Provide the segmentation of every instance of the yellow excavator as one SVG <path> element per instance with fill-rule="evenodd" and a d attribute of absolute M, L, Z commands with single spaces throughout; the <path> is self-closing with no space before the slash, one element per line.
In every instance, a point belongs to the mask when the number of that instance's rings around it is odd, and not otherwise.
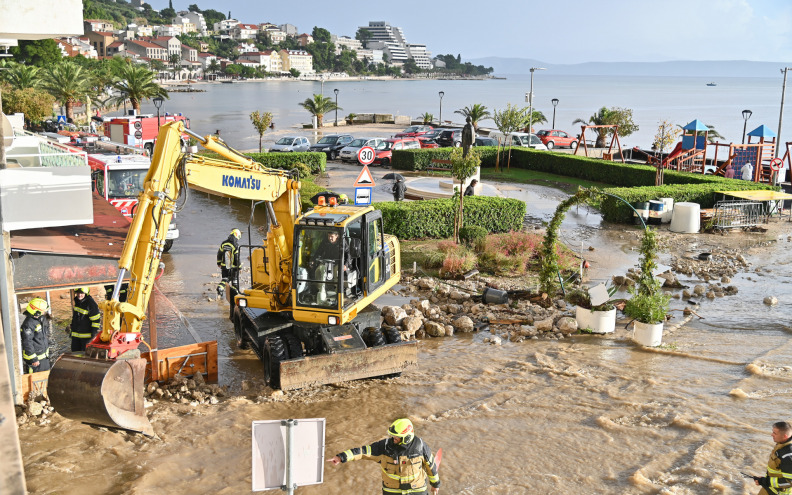
<path fill-rule="evenodd" d="M 171 122 L 161 127 L 143 190 L 119 262 L 119 273 L 111 299 L 99 303 L 103 315 L 102 330 L 88 345 L 85 352 L 62 355 L 49 374 L 48 395 L 55 410 L 66 418 L 153 435 L 142 404 L 147 361 L 140 357 L 141 328 L 163 253 L 167 231 L 174 212 L 185 203 L 190 188 L 225 197 L 253 200 L 255 207 L 264 205 L 268 229 L 262 245 L 248 245 L 251 268 L 251 287 L 242 289 L 232 283 L 227 294 L 238 347 L 252 348 L 264 364 L 264 377 L 273 388 L 290 389 L 363 378 L 398 374 L 417 364 L 417 342 L 402 342 L 396 330 L 380 328 L 380 311 L 371 304 L 400 280 L 399 239 L 384 233 L 381 212 L 373 208 L 327 203 L 301 213 L 298 172 L 269 169 L 236 151 L 214 136 L 200 136 L 185 128 L 181 122 Z M 225 159 L 209 158 L 182 151 L 181 134 L 188 134 Z M 129 284 L 127 302 L 119 302 L 120 287 L 128 276 Z"/>

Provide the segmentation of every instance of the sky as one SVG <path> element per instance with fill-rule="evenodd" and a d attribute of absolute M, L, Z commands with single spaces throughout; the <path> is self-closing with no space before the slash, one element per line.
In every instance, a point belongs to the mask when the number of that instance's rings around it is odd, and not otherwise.
<path fill-rule="evenodd" d="M 521 0 L 484 2 L 467 0 L 412 2 L 386 2 L 378 0 L 301 0 L 289 2 L 258 0 L 171 0 L 175 10 L 186 10 L 189 5 L 196 4 L 202 10 L 215 9 L 244 23 L 256 24 L 264 22 L 295 25 L 302 32 L 310 33 L 314 26 L 322 27 L 337 35 L 354 37 L 358 27 L 367 25 L 369 21 L 384 21 L 401 28 L 408 43 L 425 44 L 432 54 L 460 54 L 464 60 L 495 56 L 534 59 L 557 64 L 570 64 L 586 62 L 612 62 L 690 60 L 736 60 L 792 62 L 792 0 L 577 0 L 549 1 Z M 169 0 L 148 0 L 154 9 L 167 8 Z"/>

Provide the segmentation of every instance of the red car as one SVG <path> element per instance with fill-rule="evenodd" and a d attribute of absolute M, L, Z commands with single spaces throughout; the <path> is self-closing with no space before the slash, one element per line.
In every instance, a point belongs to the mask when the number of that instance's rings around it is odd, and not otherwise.
<path fill-rule="evenodd" d="M 404 137 L 416 137 L 421 135 L 434 129 L 429 125 L 415 125 L 407 128 L 403 131 L 393 136 L 397 138 Z"/>
<path fill-rule="evenodd" d="M 432 138 L 426 138 L 420 135 L 417 139 L 419 140 L 421 149 L 422 148 L 438 148 L 440 147 L 438 143 Z"/>
<path fill-rule="evenodd" d="M 416 138 L 390 138 L 392 139 L 387 139 L 378 145 L 375 151 L 376 155 L 374 162 L 375 163 L 385 167 L 389 166 L 392 160 L 392 150 L 411 149 L 420 149 L 421 147 L 420 141 Z"/>
<path fill-rule="evenodd" d="M 549 149 L 556 147 L 567 147 L 574 149 L 577 145 L 577 138 L 570 135 L 564 131 L 560 130 L 539 130 L 536 134 L 542 142 Z"/>

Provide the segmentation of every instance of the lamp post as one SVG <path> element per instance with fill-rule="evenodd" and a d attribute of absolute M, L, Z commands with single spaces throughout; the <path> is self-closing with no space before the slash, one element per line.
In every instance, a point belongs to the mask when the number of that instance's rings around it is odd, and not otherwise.
<path fill-rule="evenodd" d="M 337 128 L 338 124 L 338 98 L 339 88 L 338 90 L 337 88 L 333 90 L 335 94 L 335 125 Z"/>
<path fill-rule="evenodd" d="M 153 98 L 153 102 L 157 110 L 158 130 L 159 132 L 160 126 L 160 109 L 164 101 L 163 97 L 157 97 Z"/>
<path fill-rule="evenodd" d="M 553 119 L 552 128 L 555 129 L 556 105 L 557 106 L 559 102 L 559 99 L 555 98 L 554 97 L 551 101 L 551 102 L 553 106 Z"/>
<path fill-rule="evenodd" d="M 439 91 L 438 96 L 439 94 L 440 101 L 439 112 L 439 116 L 438 125 L 442 125 L 442 101 L 444 94 L 444 92 L 443 91 Z"/>
<path fill-rule="evenodd" d="M 529 104 L 529 125 L 528 129 L 529 139 L 530 144 L 530 135 L 532 131 L 532 112 L 533 114 L 532 108 L 533 86 L 533 76 L 535 71 L 540 70 L 547 70 L 545 68 L 530 67 L 530 81 Z"/>
<path fill-rule="evenodd" d="M 752 114 L 751 110 L 746 109 L 742 111 L 742 115 L 744 120 L 744 125 L 742 137 L 742 144 L 746 143 L 745 142 L 745 139 L 747 124 L 748 119 L 750 118 Z"/>
<path fill-rule="evenodd" d="M 785 92 L 787 80 L 787 72 L 792 69 L 792 68 L 788 67 L 784 67 L 786 68 L 780 69 L 784 76 L 783 77 L 782 89 L 780 109 L 779 121 L 777 133 L 777 144 L 775 147 L 775 157 L 778 157 L 779 151 L 779 146 L 781 142 L 781 136 L 782 122 L 784 106 Z"/>

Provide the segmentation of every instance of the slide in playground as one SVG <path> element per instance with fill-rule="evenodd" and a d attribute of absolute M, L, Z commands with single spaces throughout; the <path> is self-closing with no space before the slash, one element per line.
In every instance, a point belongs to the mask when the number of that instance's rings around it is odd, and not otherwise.
<path fill-rule="evenodd" d="M 675 147 L 663 161 L 663 166 L 664 166 L 671 160 L 672 160 L 684 152 L 683 145 L 681 141 L 680 140 Z"/>

